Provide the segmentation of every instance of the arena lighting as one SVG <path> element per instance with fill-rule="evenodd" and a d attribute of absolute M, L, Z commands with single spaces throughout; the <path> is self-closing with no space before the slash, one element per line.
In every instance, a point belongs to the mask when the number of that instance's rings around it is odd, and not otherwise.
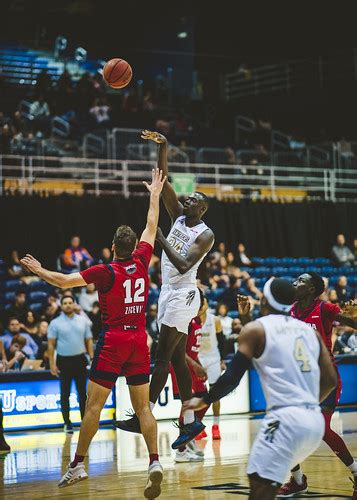
<path fill-rule="evenodd" d="M 77 47 L 75 50 L 74 57 L 76 62 L 85 62 L 87 58 L 87 50 L 81 47 Z"/>
<path fill-rule="evenodd" d="M 177 35 L 178 38 L 183 39 L 184 39 L 188 37 L 188 33 L 185 31 L 181 31 L 183 32 L 179 32 Z"/>
<path fill-rule="evenodd" d="M 67 47 L 67 39 L 63 36 L 60 35 L 59 37 L 58 35 L 55 41 L 55 48 L 54 50 L 55 58 L 58 58 L 60 52 L 63 52 Z"/>

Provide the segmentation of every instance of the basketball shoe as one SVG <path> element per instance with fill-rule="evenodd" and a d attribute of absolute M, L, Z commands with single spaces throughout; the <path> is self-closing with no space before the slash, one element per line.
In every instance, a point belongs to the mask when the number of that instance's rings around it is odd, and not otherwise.
<path fill-rule="evenodd" d="M 308 491 L 307 477 L 304 474 L 302 478 L 302 483 L 299 485 L 292 476 L 289 481 L 290 482 L 288 482 L 283 485 L 282 485 L 277 494 L 277 498 L 287 498 L 296 496 L 300 494 L 305 493 Z"/>
<path fill-rule="evenodd" d="M 172 449 L 177 449 L 184 446 L 197 436 L 201 432 L 205 429 L 205 425 L 200 421 L 196 419 L 192 423 L 186 424 L 177 424 L 177 426 L 180 430 L 180 433 L 177 439 L 171 445 Z"/>
<path fill-rule="evenodd" d="M 195 440 L 191 440 L 186 446 L 187 448 L 197 455 L 201 457 L 204 457 L 204 452 L 198 448 L 195 442 Z"/>
<path fill-rule="evenodd" d="M 221 439 L 220 430 L 218 424 L 214 424 L 213 426 L 212 424 L 212 436 L 213 440 L 219 440 Z"/>
<path fill-rule="evenodd" d="M 161 484 L 163 477 L 163 469 L 159 461 L 155 461 L 148 467 L 148 480 L 145 488 L 144 493 L 145 498 L 152 499 L 157 498 L 161 493 Z"/>
<path fill-rule="evenodd" d="M 176 463 L 197 462 L 202 462 L 204 459 L 202 455 L 195 454 L 193 450 L 187 447 L 182 451 L 178 450 L 176 450 L 175 459 L 174 459 Z"/>
<path fill-rule="evenodd" d="M 66 473 L 63 476 L 57 486 L 61 488 L 65 487 L 70 486 L 80 481 L 84 480 L 88 478 L 88 475 L 85 470 L 85 466 L 83 462 L 79 462 L 75 467 L 71 468 L 69 463 Z"/>
<path fill-rule="evenodd" d="M 140 422 L 138 418 L 135 413 L 129 412 L 126 415 L 132 417 L 126 420 L 120 420 L 114 421 L 114 426 L 122 430 L 129 432 L 137 433 L 141 434 Z"/>
<path fill-rule="evenodd" d="M 354 475 L 354 479 L 352 479 L 350 478 L 353 484 L 354 488 L 353 493 L 351 499 L 353 500 L 357 500 L 357 475 Z"/>
<path fill-rule="evenodd" d="M 64 432 L 68 434 L 73 434 L 74 432 L 73 428 L 72 423 L 68 423 L 70 424 L 65 424 L 64 427 Z"/>
<path fill-rule="evenodd" d="M 195 440 L 200 440 L 208 437 L 206 432 L 205 431 L 204 429 L 202 432 L 195 437 Z"/>

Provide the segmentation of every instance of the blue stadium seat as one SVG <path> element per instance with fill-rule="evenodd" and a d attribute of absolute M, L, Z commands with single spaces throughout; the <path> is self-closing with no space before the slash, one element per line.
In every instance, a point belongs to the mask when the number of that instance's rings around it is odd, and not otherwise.
<path fill-rule="evenodd" d="M 289 275 L 283 275 L 285 276 L 281 276 L 281 278 L 286 280 L 290 282 L 291 283 L 293 283 L 296 279 L 297 278 Z"/>
<path fill-rule="evenodd" d="M 312 264 L 313 263 L 313 259 L 306 257 L 301 257 L 297 259 L 297 264 L 301 266 L 307 266 Z"/>
<path fill-rule="evenodd" d="M 234 318 L 232 319 L 238 318 L 238 311 L 229 311 L 227 315 L 232 318 Z"/>
<path fill-rule="evenodd" d="M 333 287 L 337 284 L 338 278 L 338 276 L 333 276 L 329 278 L 329 287 Z"/>
<path fill-rule="evenodd" d="M 313 258 L 314 265 L 321 267 L 322 266 L 327 266 L 331 264 L 330 259 L 326 258 L 319 257 L 314 259 Z"/>
<path fill-rule="evenodd" d="M 22 288 L 26 288 L 26 286 L 21 280 L 17 279 L 10 279 L 5 281 L 4 286 L 5 290 L 10 291 L 16 291 Z"/>
<path fill-rule="evenodd" d="M 305 271 L 306 273 L 305 268 L 297 266 L 291 266 L 288 270 L 289 274 L 295 277 L 295 279 L 300 275 L 304 273 Z"/>
<path fill-rule="evenodd" d="M 255 273 L 251 272 L 252 276 L 262 277 L 266 277 L 271 275 L 271 270 L 269 267 L 261 266 L 263 267 L 258 267 L 251 271 L 255 271 L 253 272 Z"/>
<path fill-rule="evenodd" d="M 262 266 L 264 263 L 264 259 L 259 257 L 253 257 L 252 259 L 253 263 L 257 264 L 258 266 Z"/>
<path fill-rule="evenodd" d="M 275 257 L 268 257 L 264 259 L 263 265 L 266 266 L 272 267 L 274 266 L 278 266 L 280 263 L 280 259 L 279 259 Z"/>
<path fill-rule="evenodd" d="M 41 302 L 42 304 L 46 302 L 48 295 L 46 292 L 40 291 L 33 291 L 28 294 L 28 299 L 30 303 L 36 303 Z"/>
<path fill-rule="evenodd" d="M 277 267 L 273 267 L 271 271 L 273 276 L 278 277 L 280 277 L 288 273 L 288 268 L 279 266 Z"/>
<path fill-rule="evenodd" d="M 39 302 L 35 303 L 33 303 L 29 305 L 30 310 L 36 313 L 36 312 L 40 312 L 43 307 L 43 303 Z"/>
<path fill-rule="evenodd" d="M 43 281 L 34 281 L 28 284 L 28 292 L 39 291 L 50 292 L 53 288 L 52 286 L 47 283 Z"/>
<path fill-rule="evenodd" d="M 333 266 L 324 266 L 320 269 L 320 273 L 325 276 L 330 276 L 335 274 L 335 272 L 336 268 Z"/>
<path fill-rule="evenodd" d="M 312 272 L 319 273 L 320 271 L 320 269 L 316 266 L 312 265 L 308 265 L 306 268 L 306 272 Z"/>
<path fill-rule="evenodd" d="M 288 267 L 292 266 L 296 266 L 297 264 L 297 259 L 295 258 L 287 257 L 283 257 L 280 261 L 281 265 L 284 266 Z"/>
<path fill-rule="evenodd" d="M 210 299 L 211 300 L 215 301 L 219 301 L 219 299 L 224 292 L 225 290 L 225 288 L 216 288 L 215 290 L 211 290 Z"/>
<path fill-rule="evenodd" d="M 12 292 L 6 292 L 4 296 L 6 304 L 7 303 L 12 303 L 14 302 L 16 297 L 15 292 L 11 291 Z"/>

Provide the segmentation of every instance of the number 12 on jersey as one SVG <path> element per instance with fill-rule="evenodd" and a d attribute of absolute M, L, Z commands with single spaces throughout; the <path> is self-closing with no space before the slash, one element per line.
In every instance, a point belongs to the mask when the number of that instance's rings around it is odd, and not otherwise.
<path fill-rule="evenodd" d="M 124 281 L 123 286 L 125 290 L 125 296 L 124 303 L 126 304 L 145 302 L 145 278 L 139 278 L 135 280 L 128 279 Z"/>

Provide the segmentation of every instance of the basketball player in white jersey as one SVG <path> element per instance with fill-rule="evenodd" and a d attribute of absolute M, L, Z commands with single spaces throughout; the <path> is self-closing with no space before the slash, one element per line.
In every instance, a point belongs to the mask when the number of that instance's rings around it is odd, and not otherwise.
<path fill-rule="evenodd" d="M 202 366 L 207 372 L 209 386 L 212 387 L 226 368 L 224 361 L 224 344 L 225 338 L 222 329 L 221 321 L 218 318 L 208 311 L 208 299 L 204 297 L 202 306 L 199 312 L 199 318 L 202 324 L 201 331 L 201 336 L 199 352 L 199 360 Z M 215 441 L 221 439 L 219 426 L 220 410 L 220 401 L 215 401 L 212 406 L 214 421 L 212 428 L 212 437 Z M 204 430 L 195 439 L 199 439 L 207 436 Z"/>
<path fill-rule="evenodd" d="M 240 334 L 239 349 L 225 372 L 205 397 L 192 399 L 184 405 L 184 409 L 198 410 L 230 393 L 239 383 L 245 372 L 251 364 L 257 369 L 267 403 L 267 412 L 251 451 L 247 469 L 251 489 L 250 496 L 252 500 L 269 500 L 275 498 L 279 487 L 284 481 L 292 467 L 309 456 L 320 445 L 324 431 L 324 421 L 319 404 L 337 385 L 337 376 L 328 352 L 318 333 L 305 323 L 290 316 L 290 310 L 295 298 L 295 289 L 288 281 L 272 277 L 265 285 L 261 306 L 262 317 L 245 325 Z"/>
<path fill-rule="evenodd" d="M 186 401 L 192 398 L 192 380 L 185 356 L 189 322 L 197 315 L 200 304 L 200 300 L 196 282 L 197 270 L 203 259 L 214 243 L 214 235 L 212 231 L 201 219 L 208 208 L 208 198 L 203 193 L 195 192 L 188 196 L 183 204 L 178 199 L 176 193 L 167 179 L 162 190 L 162 198 L 172 222 L 172 227 L 166 240 L 159 228 L 156 239 L 163 249 L 161 266 L 162 274 L 162 286 L 158 306 L 158 325 L 160 329 L 159 339 L 156 354 L 155 366 L 150 385 L 150 404 L 152 410 L 168 378 L 170 361 L 174 369 L 179 389 L 181 400 Z M 180 436 L 172 445 L 172 449 L 178 449 L 186 444 L 202 431 L 205 427 L 200 421 L 195 419 L 194 412 L 189 410 L 184 413 L 184 424 L 180 429 Z M 168 146 L 167 139 L 161 134 L 145 130 L 142 134 L 143 139 L 155 141 L 159 146 L 158 153 L 158 167 L 164 175 L 168 176 L 168 168 L 167 157 Z M 138 418 L 134 415 L 131 419 L 114 423 L 118 428 L 132 432 L 140 432 L 140 426 Z"/>

